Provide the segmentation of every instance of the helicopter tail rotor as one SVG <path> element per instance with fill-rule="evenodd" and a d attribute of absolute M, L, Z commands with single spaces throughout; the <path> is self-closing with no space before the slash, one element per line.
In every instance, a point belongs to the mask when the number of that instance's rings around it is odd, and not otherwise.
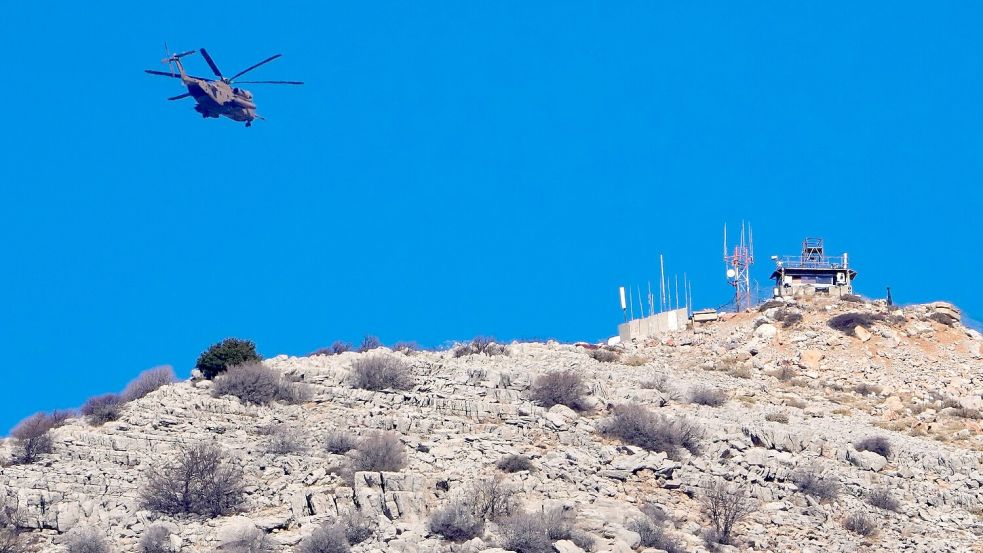
<path fill-rule="evenodd" d="M 168 67 L 172 76 L 176 77 L 174 70 L 174 63 L 183 57 L 190 55 L 195 54 L 197 50 L 192 50 L 179 53 L 173 53 L 168 49 L 166 41 L 164 44 L 165 56 L 160 62 L 169 66 Z"/>

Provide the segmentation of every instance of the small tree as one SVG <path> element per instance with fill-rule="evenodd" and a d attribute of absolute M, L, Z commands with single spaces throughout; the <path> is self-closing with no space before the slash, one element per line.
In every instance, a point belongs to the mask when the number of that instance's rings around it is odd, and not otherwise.
<path fill-rule="evenodd" d="M 94 397 L 87 400 L 80 410 L 81 414 L 86 417 L 87 421 L 94 426 L 99 426 L 107 422 L 118 420 L 121 415 L 123 404 L 121 396 L 112 393 Z"/>
<path fill-rule="evenodd" d="M 123 392 L 122 397 L 124 402 L 129 402 L 143 397 L 164 386 L 176 382 L 176 377 L 173 368 L 168 365 L 155 367 L 142 372 L 132 381 L 126 387 Z"/>
<path fill-rule="evenodd" d="M 364 353 L 382 347 L 382 343 L 377 336 L 370 335 L 366 335 L 363 339 L 357 351 L 359 353 Z"/>
<path fill-rule="evenodd" d="M 528 457 L 521 455 L 509 455 L 499 460 L 496 464 L 497 467 L 504 472 L 513 473 L 523 471 L 532 471 L 536 469 L 532 462 Z"/>
<path fill-rule="evenodd" d="M 56 426 L 57 419 L 45 413 L 37 413 L 21 421 L 9 434 L 15 441 L 14 451 L 11 461 L 15 464 L 28 464 L 36 462 L 42 455 L 53 452 L 53 441 L 48 432 Z"/>
<path fill-rule="evenodd" d="M 718 481 L 703 492 L 702 501 L 703 508 L 713 527 L 710 541 L 725 545 L 733 545 L 734 529 L 755 510 L 755 503 L 750 499 L 746 486 L 740 485 L 728 486 L 724 481 Z"/>
<path fill-rule="evenodd" d="M 359 441 L 354 454 L 354 466 L 357 471 L 390 472 L 396 472 L 402 469 L 406 463 L 405 447 L 395 434 L 379 432 L 366 437 Z"/>
<path fill-rule="evenodd" d="M 533 401 L 542 406 L 548 408 L 559 404 L 564 405 L 578 411 L 582 411 L 587 409 L 585 397 L 587 393 L 587 387 L 580 376 L 575 370 L 554 371 L 538 376 L 533 382 L 530 390 Z"/>
<path fill-rule="evenodd" d="M 211 379 L 220 373 L 226 371 L 229 367 L 262 360 L 261 356 L 257 353 L 255 345 L 252 341 L 229 338 L 211 346 L 199 356 L 195 367 L 200 370 L 205 378 Z"/>
<path fill-rule="evenodd" d="M 703 432 L 700 426 L 684 418 L 669 419 L 654 413 L 644 406 L 634 403 L 617 405 L 611 417 L 602 422 L 601 431 L 604 435 L 620 439 L 624 442 L 652 451 L 664 452 L 671 458 L 678 458 L 683 448 L 695 455 L 699 450 L 699 441 Z"/>
<path fill-rule="evenodd" d="M 167 514 L 194 514 L 212 517 L 234 512 L 244 500 L 243 472 L 230 464 L 221 448 L 211 443 L 199 443 L 181 448 L 175 462 L 158 470 L 151 471 L 142 495 L 143 504 L 146 509 Z"/>

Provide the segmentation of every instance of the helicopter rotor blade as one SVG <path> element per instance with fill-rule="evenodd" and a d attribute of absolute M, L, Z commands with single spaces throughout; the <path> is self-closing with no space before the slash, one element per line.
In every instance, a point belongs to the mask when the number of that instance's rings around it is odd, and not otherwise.
<path fill-rule="evenodd" d="M 227 80 L 229 81 L 233 81 L 238 77 L 243 75 L 248 72 L 253 70 L 260 66 L 265 64 L 278 58 L 282 56 L 282 54 L 276 54 L 239 72 Z"/>
<path fill-rule="evenodd" d="M 225 80 L 221 72 L 205 48 L 198 49 L 202 55 L 209 66 L 217 78 Z"/>
<path fill-rule="evenodd" d="M 182 99 L 188 97 L 192 96 L 191 95 L 190 93 L 185 93 L 180 95 L 168 98 L 167 99 L 167 100 L 172 101 Z"/>
<path fill-rule="evenodd" d="M 235 84 L 276 84 L 299 85 L 303 85 L 305 82 L 295 81 L 239 81 Z"/>
<path fill-rule="evenodd" d="M 146 73 L 150 74 L 163 76 L 180 79 L 180 75 L 178 75 L 166 72 L 153 70 L 145 70 Z M 213 80 L 205 78 L 193 76 L 189 76 L 190 78 L 205 81 L 211 82 Z"/>

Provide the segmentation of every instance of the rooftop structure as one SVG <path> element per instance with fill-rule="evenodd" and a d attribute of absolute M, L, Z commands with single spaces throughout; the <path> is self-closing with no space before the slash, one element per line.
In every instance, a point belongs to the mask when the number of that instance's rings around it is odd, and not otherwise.
<path fill-rule="evenodd" d="M 824 242 L 822 238 L 806 238 L 803 242 L 800 256 L 772 257 L 777 266 L 771 277 L 775 282 L 774 297 L 823 295 L 838 297 L 853 293 L 852 282 L 858 273 L 848 267 L 848 256 L 845 252 L 842 256 L 829 256 L 825 254 Z"/>

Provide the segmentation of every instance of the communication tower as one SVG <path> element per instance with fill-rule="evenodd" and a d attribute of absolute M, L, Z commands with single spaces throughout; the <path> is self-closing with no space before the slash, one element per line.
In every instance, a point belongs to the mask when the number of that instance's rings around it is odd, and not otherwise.
<path fill-rule="evenodd" d="M 725 264 L 725 274 L 729 284 L 735 288 L 734 305 L 738 311 L 751 308 L 753 303 L 752 293 L 750 285 L 750 269 L 754 262 L 753 243 L 753 233 L 750 225 L 742 222 L 739 242 L 730 251 L 728 245 L 726 223 L 724 227 L 723 257 Z"/>

